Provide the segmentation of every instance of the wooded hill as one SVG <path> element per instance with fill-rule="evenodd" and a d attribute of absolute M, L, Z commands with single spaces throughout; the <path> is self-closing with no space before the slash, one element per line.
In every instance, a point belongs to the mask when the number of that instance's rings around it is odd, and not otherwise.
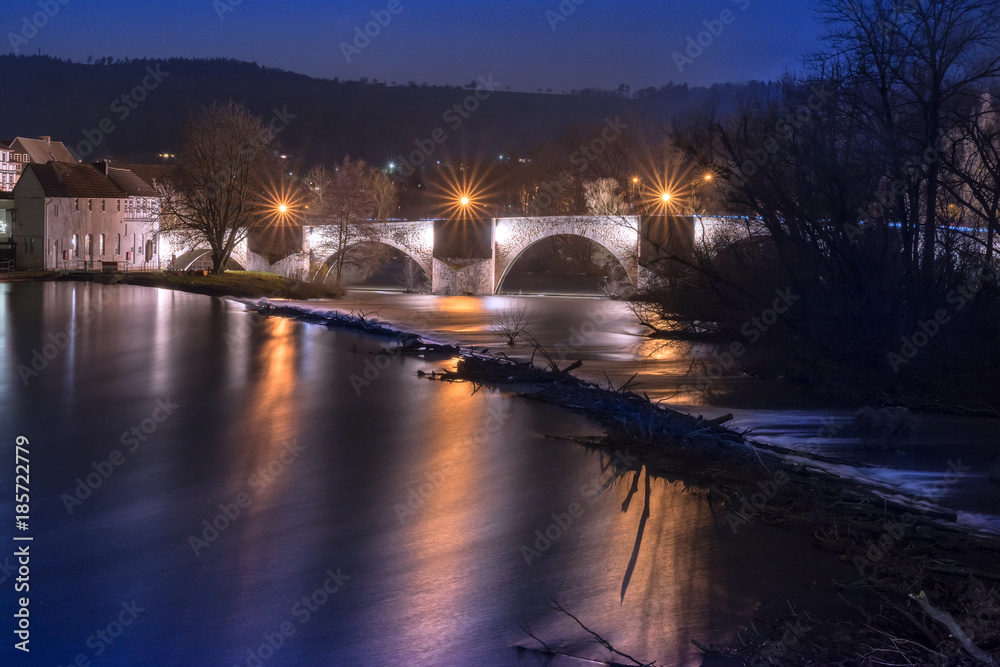
<path fill-rule="evenodd" d="M 636 92 L 588 90 L 567 94 L 511 93 L 497 72 L 492 78 L 500 84 L 471 114 L 448 112 L 475 92 L 471 80 L 463 86 L 432 86 L 410 83 L 393 86 L 382 82 L 324 80 L 235 60 L 143 59 L 113 61 L 105 57 L 92 64 L 77 63 L 46 56 L 0 56 L 0 75 L 5 91 L 0 101 L 0 137 L 48 135 L 62 141 L 86 161 L 104 158 L 134 162 L 153 162 L 159 154 L 179 152 L 181 130 L 188 115 L 215 101 L 237 100 L 268 121 L 277 116 L 276 127 L 286 125 L 279 136 L 283 150 L 309 165 L 319 162 L 331 163 L 346 154 L 379 163 L 411 153 L 439 127 L 448 138 L 435 152 L 433 159 L 527 154 L 533 145 L 555 138 L 568 127 L 593 125 L 615 116 L 653 129 L 681 116 L 738 105 L 743 100 L 776 93 L 776 84 L 717 85 L 707 89 L 672 84 Z M 86 143 L 97 144 L 88 154 Z"/>

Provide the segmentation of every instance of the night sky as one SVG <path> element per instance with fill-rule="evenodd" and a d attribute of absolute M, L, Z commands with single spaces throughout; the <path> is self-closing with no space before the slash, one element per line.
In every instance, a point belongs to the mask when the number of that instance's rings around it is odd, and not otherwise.
<path fill-rule="evenodd" d="M 627 82 L 633 90 L 671 82 L 705 85 L 717 82 L 775 78 L 799 69 L 802 57 L 816 48 L 820 30 L 810 0 L 720 0 L 675 2 L 624 0 L 344 0 L 292 0 L 288 1 L 244 0 L 69 0 L 19 52 L 45 54 L 85 61 L 89 57 L 231 57 L 320 77 L 443 84 L 463 84 L 488 73 L 513 90 L 611 88 Z M 21 31 L 22 17 L 39 11 L 39 0 L 3 0 L 0 19 L 3 35 Z M 348 63 L 341 44 L 354 42 L 355 29 L 373 21 L 373 10 L 392 20 Z M 706 30 L 705 20 L 722 29 L 720 35 L 701 38 L 709 46 L 680 72 L 673 53 L 685 51 L 688 39 Z M 568 17 L 560 12 L 560 4 L 575 9 Z M 9 35 L 1 51 L 10 51 Z M 66 0 L 40 0 L 55 5 Z M 387 11 L 395 3 L 396 15 Z"/>

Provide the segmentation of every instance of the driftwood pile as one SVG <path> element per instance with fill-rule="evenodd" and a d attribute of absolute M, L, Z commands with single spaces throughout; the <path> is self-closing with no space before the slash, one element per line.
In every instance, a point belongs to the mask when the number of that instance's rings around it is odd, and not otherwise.
<path fill-rule="evenodd" d="M 395 354 L 438 357 L 445 356 L 449 357 L 459 354 L 460 350 L 458 346 L 429 342 L 415 334 L 399 331 L 365 312 L 344 314 L 336 311 L 325 311 L 321 312 L 288 305 L 278 305 L 266 300 L 261 300 L 255 305 L 247 307 L 263 317 L 283 317 L 307 323 L 324 325 L 330 328 L 351 330 L 375 336 L 394 339 L 396 345 Z"/>
<path fill-rule="evenodd" d="M 710 419 L 683 414 L 630 391 L 631 380 L 622 387 L 602 386 L 572 376 L 580 361 L 562 370 L 549 358 L 549 367 L 480 353 L 463 353 L 455 370 L 438 373 L 430 379 L 490 385 L 527 385 L 520 395 L 587 413 L 607 429 L 604 438 L 573 438 L 581 444 L 606 451 L 626 451 L 652 474 L 706 489 L 706 499 L 718 512 L 719 529 L 737 532 L 755 524 L 781 525 L 809 532 L 820 549 L 835 553 L 849 575 L 829 584 L 858 614 L 853 623 L 825 622 L 803 611 L 760 618 L 741 637 L 741 646 L 713 647 L 696 643 L 705 653 L 738 658 L 753 664 L 992 664 L 989 651 L 1000 652 L 1000 540 L 973 533 L 956 524 L 957 515 L 900 492 L 882 494 L 858 480 L 839 476 L 820 466 L 825 463 L 845 463 L 816 454 L 760 443 L 723 426 L 733 415 Z"/>

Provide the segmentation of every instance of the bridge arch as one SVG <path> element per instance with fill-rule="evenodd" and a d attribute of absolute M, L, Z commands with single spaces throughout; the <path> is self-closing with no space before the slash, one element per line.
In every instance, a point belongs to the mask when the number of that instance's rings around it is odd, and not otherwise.
<path fill-rule="evenodd" d="M 499 218 L 494 221 L 494 256 L 495 266 L 493 292 L 497 292 L 516 261 L 526 250 L 543 239 L 561 235 L 580 236 L 602 247 L 612 254 L 619 263 L 634 286 L 639 286 L 638 252 L 639 248 L 639 218 L 635 216 L 569 216 L 565 217 L 525 218 Z"/>
<path fill-rule="evenodd" d="M 196 263 L 207 261 L 208 269 L 211 269 L 211 249 L 196 248 L 177 256 L 173 263 L 173 267 L 178 270 L 188 270 L 194 267 Z M 227 263 L 226 268 L 230 270 L 242 271 L 246 270 L 241 262 L 231 256 Z"/>
<path fill-rule="evenodd" d="M 383 244 L 395 249 L 411 259 L 423 270 L 428 280 L 432 280 L 433 272 L 434 220 L 376 223 L 366 223 L 363 227 L 350 231 L 346 245 L 348 249 L 362 243 L 372 243 Z M 311 226 L 308 236 L 308 249 L 323 257 L 324 264 L 340 252 L 332 249 L 338 244 L 336 240 L 337 227 L 328 223 Z"/>
<path fill-rule="evenodd" d="M 348 244 L 345 250 L 349 252 L 352 249 L 358 246 L 367 244 L 384 245 L 392 248 L 400 252 L 407 258 L 413 261 L 425 274 L 429 283 L 432 278 L 432 271 L 430 257 L 424 257 L 422 253 L 416 252 L 391 238 L 382 238 L 360 239 Z M 340 253 L 340 251 L 325 252 L 322 262 L 322 266 L 332 267 L 333 262 Z M 324 280 L 330 276 L 328 271 Z"/>

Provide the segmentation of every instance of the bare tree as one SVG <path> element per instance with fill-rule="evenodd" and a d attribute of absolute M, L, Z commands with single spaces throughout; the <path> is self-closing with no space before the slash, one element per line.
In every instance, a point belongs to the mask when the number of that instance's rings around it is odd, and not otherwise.
<path fill-rule="evenodd" d="M 306 180 L 310 190 L 310 209 L 317 235 L 314 249 L 327 257 L 326 266 L 327 278 L 332 277 L 337 287 L 342 287 L 346 268 L 364 274 L 385 259 L 387 249 L 378 242 L 378 227 L 371 221 L 376 210 L 371 191 L 371 177 L 365 162 L 345 157 L 332 172 L 324 167 L 314 167 L 307 175 Z"/>
<path fill-rule="evenodd" d="M 265 223 L 270 214 L 265 194 L 268 180 L 272 172 L 275 135 L 260 118 L 236 103 L 214 104 L 198 116 L 191 119 L 187 126 L 176 176 L 173 182 L 157 184 L 161 196 L 162 232 L 197 243 L 207 243 L 210 248 L 214 274 L 223 272 L 235 248 L 255 228 Z"/>
<path fill-rule="evenodd" d="M 625 201 L 617 180 L 613 178 L 601 178 L 593 181 L 589 181 L 584 184 L 584 194 L 588 212 L 592 215 L 612 216 L 627 215 L 629 211 L 629 206 Z"/>
<path fill-rule="evenodd" d="M 939 197 L 943 164 L 930 153 L 953 128 L 956 115 L 1000 74 L 1000 5 L 993 0 L 906 0 L 825 0 L 822 6 L 824 19 L 832 29 L 833 54 L 824 54 L 840 67 L 856 92 L 855 109 L 867 109 L 875 134 L 886 144 L 894 172 L 890 178 L 896 179 L 905 167 L 905 151 L 916 157 L 917 169 L 906 169 L 910 188 L 895 187 L 899 222 L 907 220 L 903 239 L 915 260 L 917 252 L 925 277 L 934 278 Z M 922 227 L 923 242 L 918 244 L 909 235 L 916 236 L 918 227 Z M 866 105 L 856 103 L 867 99 Z"/>
<path fill-rule="evenodd" d="M 373 170 L 371 174 L 369 186 L 370 197 L 374 211 L 374 217 L 377 222 L 384 223 L 398 211 L 400 194 L 399 187 L 395 181 L 383 171 Z"/>
<path fill-rule="evenodd" d="M 985 229 L 985 238 L 980 232 L 970 237 L 985 246 L 985 265 L 992 265 L 997 235 L 1000 230 L 1000 101 L 993 94 L 984 93 L 977 111 L 961 121 L 955 133 L 955 141 L 945 157 L 947 172 L 942 184 L 954 201 L 973 214 L 972 226 L 977 233 Z"/>
<path fill-rule="evenodd" d="M 508 345 L 513 346 L 517 338 L 526 333 L 536 320 L 523 302 L 519 304 L 510 304 L 503 307 L 501 311 L 495 313 L 489 326 L 489 330 L 507 340 Z"/>
<path fill-rule="evenodd" d="M 412 293 L 417 291 L 422 281 L 422 271 L 417 263 L 409 257 L 404 257 L 403 262 L 403 270 L 402 274 L 404 287 L 407 293 Z"/>

